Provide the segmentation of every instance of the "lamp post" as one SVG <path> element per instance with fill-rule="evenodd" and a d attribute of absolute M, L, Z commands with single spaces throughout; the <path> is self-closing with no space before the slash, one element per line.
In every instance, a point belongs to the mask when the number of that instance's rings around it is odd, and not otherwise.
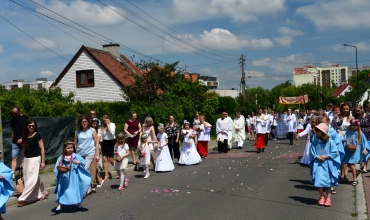
<path fill-rule="evenodd" d="M 358 68 L 357 53 L 357 47 L 352 45 L 344 44 L 342 44 L 342 46 L 353 47 L 355 48 L 356 52 L 356 99 L 355 101 L 357 105 L 358 101 L 359 95 L 358 92 L 359 94 L 358 81 Z"/>

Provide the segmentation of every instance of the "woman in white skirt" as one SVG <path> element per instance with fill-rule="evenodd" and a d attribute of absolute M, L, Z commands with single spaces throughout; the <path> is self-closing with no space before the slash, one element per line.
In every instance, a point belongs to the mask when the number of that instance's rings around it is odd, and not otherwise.
<path fill-rule="evenodd" d="M 129 154 L 129 147 L 125 142 L 124 134 L 120 133 L 117 137 L 117 142 L 114 148 L 115 162 L 115 168 L 120 179 L 120 185 L 118 189 L 119 192 L 125 188 L 123 187 L 127 187 L 129 179 L 124 177 L 124 172 L 127 167 L 128 163 L 128 159 L 127 157 Z"/>
<path fill-rule="evenodd" d="M 188 165 L 198 164 L 202 161 L 200 156 L 196 149 L 194 141 L 194 137 L 196 136 L 196 132 L 190 128 L 190 124 L 189 122 L 185 120 L 183 130 L 181 131 L 181 135 L 185 136 L 184 137 L 182 144 L 181 152 L 179 162 L 177 163 L 181 164 Z"/>
<path fill-rule="evenodd" d="M 169 150 L 168 145 L 168 137 L 166 133 L 165 132 L 165 128 L 163 124 L 161 124 L 157 127 L 159 132 L 157 136 L 157 139 L 159 143 L 158 150 L 158 155 L 156 161 L 155 171 L 157 172 L 161 172 L 172 171 L 175 169 Z"/>
<path fill-rule="evenodd" d="M 307 135 L 307 140 L 306 147 L 301 160 L 301 163 L 304 164 L 308 165 L 309 164 L 310 156 L 310 148 L 313 135 L 313 133 L 312 128 L 316 128 L 315 127 L 318 123 L 317 119 L 318 118 L 315 117 L 311 118 L 311 123 L 310 123 L 307 125 L 305 130 L 296 135 L 296 139 L 297 139 L 305 135 Z"/>

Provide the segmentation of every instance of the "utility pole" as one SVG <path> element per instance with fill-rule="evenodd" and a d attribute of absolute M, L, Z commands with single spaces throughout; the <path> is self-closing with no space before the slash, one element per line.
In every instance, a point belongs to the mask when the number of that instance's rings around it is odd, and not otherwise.
<path fill-rule="evenodd" d="M 245 58 L 244 60 L 244 55 L 242 54 L 240 58 L 240 60 L 239 64 L 241 64 L 242 74 L 241 80 L 240 82 L 241 92 L 242 96 L 245 96 L 245 86 L 246 88 L 245 79 L 244 64 Z"/>

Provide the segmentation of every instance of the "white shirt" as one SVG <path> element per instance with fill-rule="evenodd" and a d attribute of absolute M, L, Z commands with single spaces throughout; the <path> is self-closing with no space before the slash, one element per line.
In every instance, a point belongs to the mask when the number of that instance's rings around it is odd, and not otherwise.
<path fill-rule="evenodd" d="M 102 131 L 102 139 L 105 140 L 114 140 L 115 138 L 115 129 L 116 127 L 114 123 L 110 123 L 110 127 L 112 134 L 109 132 L 108 128 L 105 128 L 105 132 L 103 133 Z"/>
<path fill-rule="evenodd" d="M 263 114 L 260 116 L 256 117 L 255 127 L 256 131 L 256 133 L 261 134 L 265 134 L 266 132 L 266 128 L 267 120 L 265 120 L 265 116 Z"/>
<path fill-rule="evenodd" d="M 246 121 L 247 126 L 250 126 L 251 124 L 251 118 L 247 118 Z"/>
<path fill-rule="evenodd" d="M 218 134 L 222 131 L 226 132 L 223 135 L 224 139 L 228 139 L 228 133 L 230 129 L 231 131 L 231 128 L 230 121 L 226 118 L 225 117 L 223 121 L 221 118 L 219 118 L 216 123 L 216 134 Z"/>
<path fill-rule="evenodd" d="M 205 127 L 204 124 L 201 124 L 200 126 L 200 130 L 198 134 L 198 141 L 210 141 L 210 137 L 211 127 Z"/>
<path fill-rule="evenodd" d="M 288 133 L 289 132 L 295 132 L 296 117 L 295 114 L 287 114 L 284 119 L 285 124 L 286 123 Z"/>
<path fill-rule="evenodd" d="M 163 147 L 169 145 L 166 143 L 166 139 L 168 139 L 168 135 L 165 133 L 158 133 L 157 135 L 157 139 L 160 143 L 160 146 Z"/>
<path fill-rule="evenodd" d="M 114 149 L 118 154 L 121 158 L 129 149 L 129 147 L 126 143 L 123 145 L 116 145 L 114 148 Z"/>

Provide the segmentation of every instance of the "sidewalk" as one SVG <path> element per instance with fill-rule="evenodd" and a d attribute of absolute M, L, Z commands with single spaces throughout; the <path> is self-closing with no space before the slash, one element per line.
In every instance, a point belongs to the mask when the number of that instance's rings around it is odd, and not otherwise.
<path fill-rule="evenodd" d="M 54 165 L 47 165 L 44 170 L 40 172 L 40 178 L 43 183 L 49 194 L 50 195 L 54 194 L 56 178 L 54 174 L 54 166 L 56 165 L 52 164 Z M 6 205 L 9 206 L 17 204 L 17 199 L 20 194 L 15 194 L 11 195 L 13 196 L 7 201 Z M 126 173 L 131 172 L 134 170 L 134 166 L 132 162 L 132 158 L 130 156 L 128 157 L 129 161 L 128 166 L 125 170 Z M 109 172 L 110 173 L 112 178 L 115 178 L 117 174 L 116 171 L 113 166 L 112 166 L 108 163 L 109 164 L 108 168 Z M 217 145 L 217 144 L 216 140 L 211 140 L 208 144 L 210 153 Z M 174 162 L 177 163 L 177 161 L 175 158 Z M 19 171 L 16 171 L 16 175 L 17 173 Z M 100 174 L 104 174 L 104 171 L 103 173 Z"/>

